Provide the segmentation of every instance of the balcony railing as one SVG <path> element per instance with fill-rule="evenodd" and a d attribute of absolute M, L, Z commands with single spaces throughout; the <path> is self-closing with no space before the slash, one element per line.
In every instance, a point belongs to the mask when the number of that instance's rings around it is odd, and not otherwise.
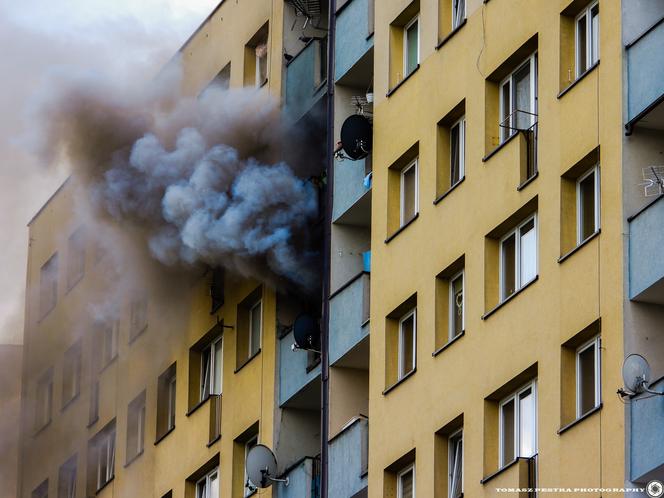
<path fill-rule="evenodd" d="M 373 46 L 373 39 L 372 35 L 374 28 L 374 0 L 350 0 L 339 10 L 336 20 L 335 67 L 335 82 L 343 77 Z"/>
<path fill-rule="evenodd" d="M 282 477 L 288 477 L 288 486 L 283 483 L 279 483 L 278 488 L 279 489 L 278 496 L 281 498 L 320 498 L 320 477 L 321 465 L 319 457 L 305 457 L 285 472 Z"/>
<path fill-rule="evenodd" d="M 350 497 L 354 496 L 368 485 L 367 477 L 368 463 L 368 438 L 369 432 L 368 419 L 358 416 L 347 424 L 345 428 L 330 441 L 329 448 L 329 496 L 342 497 Z"/>
<path fill-rule="evenodd" d="M 221 428 L 222 406 L 222 395 L 210 395 L 210 414 L 209 437 L 209 445 L 216 441 L 221 437 Z"/>
<path fill-rule="evenodd" d="M 330 330 L 329 334 L 330 352 L 330 364 L 334 364 L 358 345 L 364 339 L 369 335 L 369 329 L 368 322 L 370 314 L 370 273 L 362 272 L 330 297 Z"/>
<path fill-rule="evenodd" d="M 307 43 L 304 48 L 287 63 L 285 82 L 285 112 L 292 121 L 296 121 L 306 114 L 325 93 L 325 87 L 327 63 L 327 38 L 314 38 Z"/>
<path fill-rule="evenodd" d="M 629 405 L 630 409 L 629 444 L 630 472 L 630 481 L 640 483 L 645 483 L 654 478 L 660 479 L 664 470 L 664 433 L 661 429 L 664 424 L 664 396 L 654 396 L 647 394 L 632 399 Z M 664 379 L 650 385 L 650 389 L 660 392 L 664 391 Z"/>
<path fill-rule="evenodd" d="M 664 304 L 664 259 L 662 255 L 662 248 L 664 244 L 664 202 L 661 195 L 629 219 L 629 295 L 631 300 L 659 304 Z"/>
<path fill-rule="evenodd" d="M 282 407 L 298 395 L 308 389 L 314 388 L 315 381 L 320 378 L 321 367 L 320 362 L 312 363 L 312 356 L 309 352 L 302 350 L 292 350 L 292 346 L 295 342 L 292 330 L 279 340 L 279 403 Z M 320 397 L 315 396 L 316 400 Z"/>

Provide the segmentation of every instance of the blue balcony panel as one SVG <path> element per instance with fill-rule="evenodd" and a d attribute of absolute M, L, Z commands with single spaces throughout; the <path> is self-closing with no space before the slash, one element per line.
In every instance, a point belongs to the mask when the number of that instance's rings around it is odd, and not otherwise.
<path fill-rule="evenodd" d="M 325 41 L 317 40 L 312 40 L 287 64 L 285 75 L 285 99 L 284 103 L 286 114 L 291 121 L 296 122 L 312 109 L 317 102 L 325 95 L 326 89 L 324 73 L 325 67 L 325 58 L 321 56 L 321 50 L 325 50 Z"/>
<path fill-rule="evenodd" d="M 664 18 L 645 31 L 645 32 L 633 42 L 627 46 L 626 52 L 627 62 L 627 113 L 628 129 L 638 121 L 641 126 L 661 129 L 664 124 L 664 79 L 664 58 L 661 53 L 664 46 Z"/>
<path fill-rule="evenodd" d="M 365 160 L 354 161 L 350 160 L 335 161 L 334 188 L 333 222 L 343 224 L 362 226 L 370 226 L 371 220 L 371 178 L 367 179 Z"/>
<path fill-rule="evenodd" d="M 664 257 L 662 251 L 664 244 L 664 203 L 660 197 L 629 219 L 629 295 L 631 300 L 660 304 L 664 304 Z"/>
<path fill-rule="evenodd" d="M 329 343 L 330 351 L 330 364 L 335 365 L 358 368 L 367 368 L 368 352 L 369 316 L 370 273 L 362 272 L 330 297 L 330 305 Z"/>
<path fill-rule="evenodd" d="M 339 498 L 351 498 L 357 496 L 362 490 L 366 490 L 368 484 L 367 471 L 368 441 L 368 420 L 363 417 L 356 417 L 348 423 L 342 431 L 333 437 L 329 444 L 329 496 Z"/>
<path fill-rule="evenodd" d="M 291 346 L 295 343 L 292 330 L 279 340 L 279 403 L 281 407 L 309 409 L 317 409 L 320 405 L 320 381 L 321 367 L 319 361 L 315 366 L 311 365 L 311 353 L 301 350 L 292 351 Z"/>
<path fill-rule="evenodd" d="M 285 472 L 282 477 L 288 477 L 288 485 L 281 483 L 278 484 L 278 496 L 281 498 L 320 498 L 320 464 L 318 459 L 309 457 L 305 457 Z"/>
<path fill-rule="evenodd" d="M 664 480 L 664 432 L 662 428 L 664 424 L 664 397 L 645 394 L 642 399 L 634 398 L 629 405 L 631 414 L 630 421 L 630 481 L 640 483 L 646 483 L 653 479 Z M 654 390 L 660 392 L 664 391 L 664 378 L 649 387 Z"/>
<path fill-rule="evenodd" d="M 337 12 L 336 25 L 335 68 L 335 81 L 338 81 L 360 62 L 373 46 L 373 24 L 371 11 L 374 0 L 350 0 Z"/>

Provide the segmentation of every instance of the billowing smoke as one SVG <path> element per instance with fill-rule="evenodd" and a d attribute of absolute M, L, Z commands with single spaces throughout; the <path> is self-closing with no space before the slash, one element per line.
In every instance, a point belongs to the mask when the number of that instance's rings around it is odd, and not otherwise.
<path fill-rule="evenodd" d="M 118 222 L 140 228 L 153 257 L 168 266 L 194 266 L 201 264 L 224 267 L 242 275 L 265 281 L 287 281 L 305 289 L 313 289 L 318 281 L 316 239 L 309 228 L 319 215 L 319 194 L 315 175 L 320 168 L 319 157 L 305 157 L 288 165 L 283 159 L 284 141 L 297 148 L 296 134 L 284 125 L 277 103 L 262 92 L 252 89 L 226 90 L 212 86 L 197 97 L 181 96 L 181 73 L 175 64 L 147 89 L 115 85 L 90 75 L 64 77 L 51 86 L 34 108 L 32 120 L 43 124 L 32 137 L 46 161 L 52 162 L 62 157 L 72 164 L 75 176 L 89 187 L 94 205 L 102 212 Z"/>

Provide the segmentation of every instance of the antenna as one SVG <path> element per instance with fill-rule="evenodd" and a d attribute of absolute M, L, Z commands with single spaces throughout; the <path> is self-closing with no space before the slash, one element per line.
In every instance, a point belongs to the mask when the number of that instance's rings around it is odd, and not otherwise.
<path fill-rule="evenodd" d="M 651 197 L 661 195 L 664 193 L 664 166 L 650 165 L 642 169 L 643 182 L 638 184 L 644 187 L 644 197 Z"/>
<path fill-rule="evenodd" d="M 315 318 L 309 314 L 303 313 L 296 318 L 293 327 L 293 332 L 295 343 L 292 347 L 293 351 L 300 349 L 320 353 L 319 349 L 320 337 L 320 328 Z"/>
<path fill-rule="evenodd" d="M 271 449 L 262 444 L 258 444 L 249 450 L 246 459 L 245 465 L 247 476 L 247 480 L 246 487 L 253 491 L 257 488 L 266 488 L 270 486 L 275 482 L 283 482 L 287 487 L 289 483 L 289 478 L 280 479 L 276 478 L 277 468 L 277 463 L 276 458 Z"/>
<path fill-rule="evenodd" d="M 628 391 L 627 394 L 639 394 L 645 392 L 657 395 L 664 395 L 664 393 L 657 392 L 649 389 L 651 378 L 651 371 L 648 361 L 642 356 L 634 353 L 627 356 L 623 362 L 622 373 L 624 384 Z"/>

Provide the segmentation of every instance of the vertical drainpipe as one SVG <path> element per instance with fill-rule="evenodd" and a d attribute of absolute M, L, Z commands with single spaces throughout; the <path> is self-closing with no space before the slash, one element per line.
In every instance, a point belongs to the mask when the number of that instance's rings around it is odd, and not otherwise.
<path fill-rule="evenodd" d="M 328 483 L 329 479 L 328 466 L 329 404 L 329 318 L 330 274 L 331 244 L 331 230 L 334 184 L 334 150 L 335 146 L 334 133 L 334 84 L 335 24 L 336 0 L 328 0 L 328 27 L 327 58 L 326 135 L 326 155 L 327 177 L 326 188 L 327 200 L 325 206 L 325 214 L 323 267 L 324 271 L 323 280 L 323 321 L 321 343 L 321 498 L 328 498 Z"/>

